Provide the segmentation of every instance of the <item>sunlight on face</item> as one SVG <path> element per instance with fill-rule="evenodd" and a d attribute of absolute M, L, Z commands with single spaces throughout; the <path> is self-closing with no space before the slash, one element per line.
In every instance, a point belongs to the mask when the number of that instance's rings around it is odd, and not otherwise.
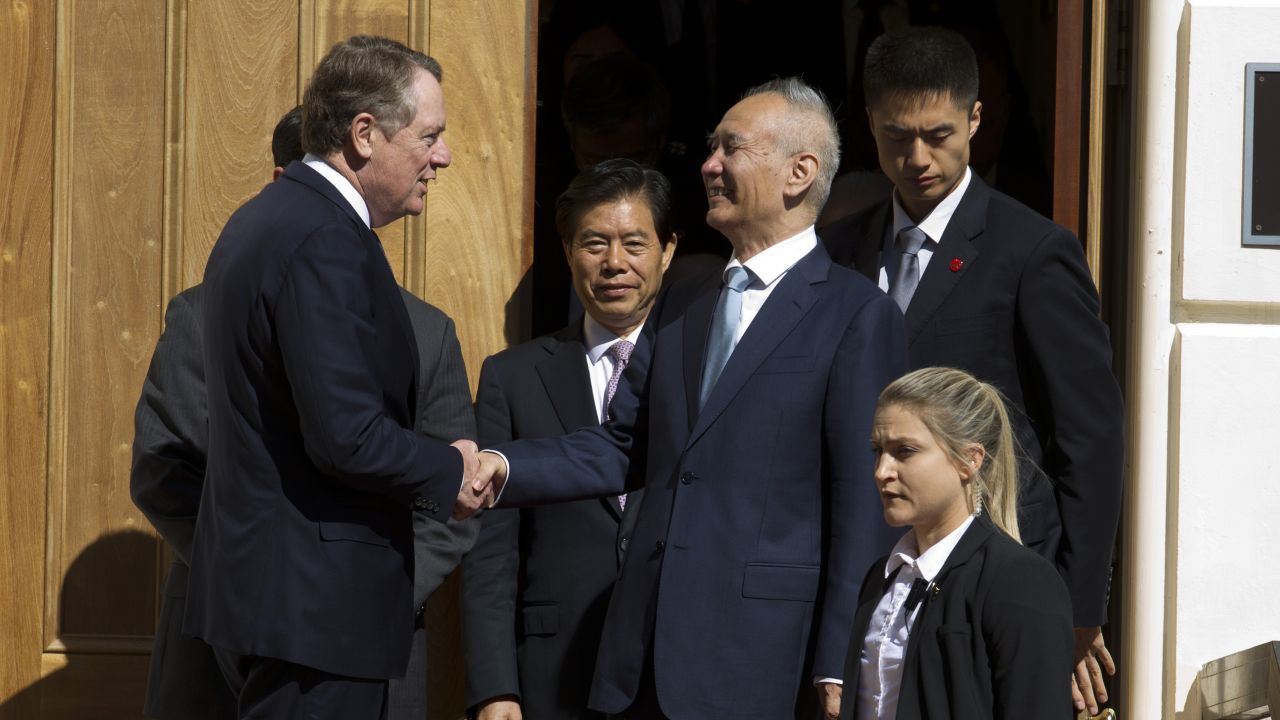
<path fill-rule="evenodd" d="M 877 409 L 872 438 L 872 447 L 876 459 L 875 478 L 884 508 L 885 521 L 892 526 L 913 526 L 918 535 L 935 533 L 942 535 L 959 526 L 971 511 L 969 501 L 969 469 L 957 463 L 914 412 L 894 405 Z"/>

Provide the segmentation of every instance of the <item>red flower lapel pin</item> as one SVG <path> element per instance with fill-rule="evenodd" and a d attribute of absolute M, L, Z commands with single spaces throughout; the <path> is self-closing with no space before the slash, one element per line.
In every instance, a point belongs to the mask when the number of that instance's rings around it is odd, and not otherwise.
<path fill-rule="evenodd" d="M 956 257 L 950 261 L 949 268 L 951 272 L 959 272 L 964 266 L 964 261 L 960 258 Z"/>

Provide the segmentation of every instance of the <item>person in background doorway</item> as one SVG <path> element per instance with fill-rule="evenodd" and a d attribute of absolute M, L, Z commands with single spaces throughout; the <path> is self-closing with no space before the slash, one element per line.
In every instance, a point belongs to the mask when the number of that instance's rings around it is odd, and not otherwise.
<path fill-rule="evenodd" d="M 882 169 L 896 187 L 891 198 L 823 231 L 834 261 L 856 268 L 892 297 L 906 317 L 910 368 L 953 366 L 997 387 L 1012 405 L 1015 434 L 1027 455 L 1022 469 L 1021 526 L 1023 543 L 1055 564 L 1070 590 L 1076 639 L 1075 702 L 1095 715 L 1106 696 L 1103 672 L 1115 672 L 1103 638 L 1112 555 L 1120 515 L 1124 446 L 1123 403 L 1112 369 L 1108 330 L 1098 317 L 1099 301 L 1079 240 L 1070 232 L 989 186 L 969 167 L 971 142 L 982 120 L 977 59 L 965 39 L 953 31 L 925 26 L 879 37 L 870 45 L 863 76 L 868 118 Z"/>

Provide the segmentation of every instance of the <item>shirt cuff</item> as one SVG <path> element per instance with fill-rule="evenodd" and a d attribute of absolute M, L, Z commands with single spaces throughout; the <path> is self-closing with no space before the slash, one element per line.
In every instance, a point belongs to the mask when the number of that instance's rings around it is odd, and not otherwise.
<path fill-rule="evenodd" d="M 497 455 L 502 460 L 505 470 L 504 474 L 505 478 L 502 487 L 494 498 L 494 506 L 497 505 L 507 485 L 511 479 L 511 470 L 509 460 L 504 454 L 499 451 L 491 449 L 484 449 L 479 452 Z"/>
<path fill-rule="evenodd" d="M 823 684 L 832 684 L 841 685 L 843 684 L 842 679 L 837 678 L 821 677 L 815 676 L 813 683 L 815 686 Z"/>

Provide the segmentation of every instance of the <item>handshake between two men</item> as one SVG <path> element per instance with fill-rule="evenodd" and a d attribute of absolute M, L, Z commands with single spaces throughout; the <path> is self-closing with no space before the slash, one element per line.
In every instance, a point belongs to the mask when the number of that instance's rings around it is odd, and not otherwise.
<path fill-rule="evenodd" d="M 502 491 L 507 475 L 507 464 L 500 454 L 489 452 L 481 452 L 476 443 L 470 440 L 460 439 L 450 444 L 461 453 L 463 461 L 463 479 L 452 515 L 455 520 L 463 520 L 472 516 L 482 509 L 493 507 Z"/>

